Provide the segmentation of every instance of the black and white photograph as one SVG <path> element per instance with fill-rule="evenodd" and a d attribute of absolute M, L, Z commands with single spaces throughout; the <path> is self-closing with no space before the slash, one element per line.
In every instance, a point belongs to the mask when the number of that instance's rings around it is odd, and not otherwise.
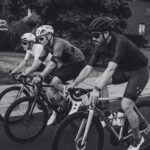
<path fill-rule="evenodd" d="M 150 55 L 150 0 L 0 0 L 0 149 L 3 150 L 150 150 Z"/>

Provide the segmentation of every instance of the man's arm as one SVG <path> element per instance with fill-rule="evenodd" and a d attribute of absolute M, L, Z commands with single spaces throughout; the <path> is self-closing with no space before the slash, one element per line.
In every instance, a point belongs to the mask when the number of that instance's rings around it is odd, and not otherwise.
<path fill-rule="evenodd" d="M 75 80 L 71 85 L 73 87 L 75 87 L 76 86 L 89 76 L 89 75 L 93 69 L 93 67 L 89 65 L 86 65 L 82 70 L 78 76 Z"/>
<path fill-rule="evenodd" d="M 27 52 L 24 58 L 20 63 L 12 72 L 13 73 L 15 73 L 20 70 L 24 68 L 27 63 L 28 59 L 29 61 L 30 56 L 31 55 Z"/>
<path fill-rule="evenodd" d="M 42 63 L 40 60 L 36 59 L 33 61 L 33 62 L 32 66 L 23 74 L 26 75 L 27 75 L 35 71 L 39 68 Z"/>
<path fill-rule="evenodd" d="M 52 61 L 49 62 L 49 63 L 43 71 L 42 73 L 41 71 L 41 76 L 44 78 L 51 73 L 52 70 L 56 67 L 56 63 Z"/>
<path fill-rule="evenodd" d="M 63 46 L 64 48 L 63 43 L 59 42 L 54 46 L 53 50 L 53 54 L 51 60 L 47 66 L 46 67 L 41 74 L 42 77 L 44 78 L 51 73 L 53 69 L 57 66 L 57 62 L 58 63 L 60 58 L 61 58 L 63 51 Z"/>
<path fill-rule="evenodd" d="M 27 69 L 24 74 L 25 75 L 27 75 L 37 70 L 45 59 L 47 57 L 48 53 L 46 50 L 46 48 L 45 50 L 41 44 L 34 44 L 32 48 L 32 50 L 34 53 L 34 59 L 32 63 L 32 66 Z"/>
<path fill-rule="evenodd" d="M 89 76 L 90 73 L 92 72 L 93 68 L 96 64 L 101 54 L 100 51 L 101 53 L 101 49 L 99 47 L 95 47 L 92 55 L 88 63 L 82 70 L 78 76 L 75 80 L 71 85 L 71 87 L 75 87 L 77 85 Z"/>
<path fill-rule="evenodd" d="M 110 78 L 111 78 L 115 71 L 118 65 L 117 63 L 113 62 L 109 62 L 108 66 L 102 75 L 98 78 L 96 82 L 98 82 L 96 84 L 96 88 L 97 86 L 100 90 L 101 89 L 106 85 L 108 84 L 106 83 L 108 83 Z"/>

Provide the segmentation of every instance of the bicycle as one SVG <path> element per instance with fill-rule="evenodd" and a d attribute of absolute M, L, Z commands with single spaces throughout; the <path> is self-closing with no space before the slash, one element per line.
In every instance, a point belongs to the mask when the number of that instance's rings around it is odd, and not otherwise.
<path fill-rule="evenodd" d="M 17 142 L 21 143 L 28 142 L 34 139 L 39 136 L 46 127 L 49 111 L 52 109 L 58 114 L 56 119 L 58 123 L 68 115 L 71 111 L 75 109 L 77 111 L 78 106 L 81 104 L 81 99 L 76 98 L 75 95 L 76 95 L 74 92 L 70 93 L 70 99 L 66 101 L 65 99 L 61 99 L 60 104 L 59 102 L 59 107 L 55 105 L 52 101 L 49 101 L 46 95 L 46 91 L 42 88 L 45 87 L 53 87 L 53 85 L 41 84 L 42 83 L 33 86 L 37 90 L 33 90 L 36 91 L 34 95 L 35 96 L 25 97 L 21 98 L 12 103 L 6 112 L 5 117 L 4 124 L 4 128 L 8 137 Z M 16 107 L 20 107 L 20 109 L 16 109 Z M 20 120 L 16 122 L 12 120 Z"/>
<path fill-rule="evenodd" d="M 131 142 L 132 138 L 132 131 L 130 128 L 128 121 L 123 112 L 119 107 L 115 110 L 112 109 L 110 112 L 110 107 L 108 109 L 104 109 L 103 104 L 104 102 L 108 104 L 119 101 L 123 98 L 119 97 L 116 97 L 118 98 L 100 98 L 94 106 L 93 107 L 90 103 L 88 106 L 88 111 L 82 112 L 77 112 L 65 118 L 61 123 L 57 129 L 54 135 L 52 142 L 52 150 L 59 150 L 65 147 L 65 150 L 75 150 L 73 149 L 80 150 L 102 150 L 104 141 L 104 126 L 110 132 L 111 136 L 110 135 L 110 140 L 113 145 L 117 145 L 121 143 L 122 143 L 126 146 L 129 146 Z M 138 115 L 140 124 L 139 123 L 140 132 L 145 139 L 145 143 L 141 146 L 141 150 L 143 150 L 148 147 L 150 146 L 150 133 L 149 135 L 150 129 L 150 120 L 149 116 L 150 108 L 150 101 L 144 100 L 143 101 L 139 101 L 134 107 L 134 108 Z M 124 116 L 120 118 L 121 124 L 118 125 L 113 123 L 115 119 L 114 117 L 112 118 L 110 114 L 114 114 L 114 112 L 116 113 L 120 111 L 123 115 Z M 76 124 L 76 128 L 72 128 L 72 124 Z M 88 99 L 88 95 L 84 98 Z M 108 116 L 108 113 L 105 112 L 109 112 Z"/>
<path fill-rule="evenodd" d="M 22 97 L 29 96 L 33 95 L 33 90 L 32 92 L 30 88 L 31 86 L 27 80 L 30 80 L 28 79 L 32 77 L 30 76 L 20 76 L 18 79 L 17 76 L 21 73 L 16 73 L 12 75 L 11 75 L 13 79 L 22 84 L 23 85 L 17 85 L 9 87 L 3 90 L 0 94 L 0 98 L 1 114 L 1 120 L 5 119 L 4 118 L 5 113 L 9 105 L 10 107 L 11 103 L 18 99 Z M 7 101 L 7 105 L 6 103 Z"/>
<path fill-rule="evenodd" d="M 32 80 L 33 76 L 31 75 L 23 76 L 22 74 L 18 79 L 18 75 L 22 73 L 16 73 L 12 75 L 11 75 L 13 79 L 20 83 L 21 83 L 21 85 L 17 85 L 9 87 L 3 90 L 0 94 L 0 100 L 1 112 L 0 116 L 1 114 L 1 120 L 5 119 L 4 118 L 5 113 L 9 105 L 10 107 L 11 103 L 18 99 L 22 97 L 29 96 L 33 96 L 34 94 L 33 90 L 31 90 L 31 86 L 30 81 Z M 52 80 L 53 76 L 53 74 L 48 76 L 47 77 L 47 81 L 50 82 Z M 7 101 L 7 104 L 4 103 Z"/>

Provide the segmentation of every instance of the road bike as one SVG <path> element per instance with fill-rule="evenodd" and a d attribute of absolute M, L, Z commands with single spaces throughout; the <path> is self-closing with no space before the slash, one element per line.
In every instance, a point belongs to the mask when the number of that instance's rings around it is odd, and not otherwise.
<path fill-rule="evenodd" d="M 12 75 L 11 75 L 13 79 L 20 83 L 21 83 L 21 85 L 17 85 L 9 87 L 3 90 L 0 94 L 0 101 L 1 119 L 3 120 L 5 113 L 8 107 L 13 102 L 18 99 L 22 97 L 29 96 L 33 95 L 33 92 L 30 87 L 32 86 L 28 84 L 30 83 L 26 81 L 32 77 L 30 76 L 20 76 L 18 79 L 17 76 L 21 73 L 16 73 Z"/>
<path fill-rule="evenodd" d="M 57 119 L 56 119 L 58 123 L 68 115 L 78 110 L 79 107 L 81 103 L 81 99 L 80 99 L 76 97 L 76 93 L 73 92 L 69 94 L 69 100 L 67 100 L 62 96 L 60 101 L 56 104 L 52 100 L 48 100 L 46 93 L 45 88 L 53 87 L 53 85 L 39 83 L 41 84 L 38 84 L 34 85 L 34 89 L 35 93 L 34 96 L 20 98 L 12 103 L 6 112 L 4 122 L 4 126 L 6 133 L 8 137 L 17 142 L 21 143 L 28 142 L 34 139 L 40 135 L 45 128 L 46 127 L 48 118 L 51 114 L 51 110 L 54 110 L 57 114 Z M 83 91 L 84 94 L 87 91 Z"/>
<path fill-rule="evenodd" d="M 3 90 L 0 94 L 0 100 L 1 120 L 3 120 L 5 113 L 8 107 L 13 102 L 18 99 L 22 97 L 28 96 L 32 96 L 34 95 L 34 91 L 32 89 L 32 85 L 30 84 L 32 79 L 34 75 L 27 75 L 25 76 L 20 74 L 22 73 L 16 73 L 11 75 L 12 78 L 19 83 L 21 83 L 21 85 L 17 85 L 9 87 Z M 52 73 L 52 74 L 46 77 L 46 82 L 50 83 L 54 75 L 54 73 Z M 20 75 L 20 77 L 17 76 Z"/>
<path fill-rule="evenodd" d="M 127 147 L 131 144 L 133 134 L 128 121 L 125 115 L 121 109 L 121 107 L 117 107 L 117 104 L 114 108 L 110 106 L 115 103 L 120 103 L 120 102 L 122 98 L 118 97 L 114 98 L 99 98 L 94 107 L 89 102 L 87 111 L 83 112 L 84 111 L 80 112 L 79 111 L 65 118 L 61 123 L 57 129 L 54 135 L 52 142 L 52 150 L 63 150 L 63 146 L 67 150 L 102 150 L 103 148 L 105 134 L 104 136 L 104 127 L 108 130 L 111 136 L 110 135 L 110 140 L 113 145 L 117 145 L 121 143 Z M 145 141 L 142 145 L 140 150 L 144 150 L 144 149 L 149 147 L 150 143 L 150 116 L 149 118 L 150 110 L 150 101 L 146 100 L 138 100 L 138 102 L 134 105 L 134 109 L 138 115 L 139 119 L 139 126 L 140 132 L 144 138 L 146 140 Z M 117 121 L 116 120 L 116 118 L 114 114 L 118 114 L 121 113 L 123 117 L 117 118 Z M 87 95 L 83 100 L 88 102 L 88 93 Z M 108 104 L 105 106 L 109 106 L 110 107 L 102 107 L 106 105 L 102 105 L 104 104 Z M 119 119 L 119 123 L 114 123 L 114 121 L 118 122 L 118 118 Z M 77 127 L 72 127 L 72 124 Z M 114 117 L 109 117 L 112 116 Z"/>

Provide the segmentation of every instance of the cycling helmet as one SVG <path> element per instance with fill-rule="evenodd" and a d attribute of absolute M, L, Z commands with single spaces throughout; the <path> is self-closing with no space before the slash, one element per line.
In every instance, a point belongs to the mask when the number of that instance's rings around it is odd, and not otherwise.
<path fill-rule="evenodd" d="M 30 33 L 26 33 L 22 35 L 21 38 L 22 41 L 35 42 L 36 40 L 36 38 L 34 34 Z"/>
<path fill-rule="evenodd" d="M 110 17 L 101 16 L 103 17 L 99 17 L 93 20 L 89 27 L 89 30 L 92 32 L 99 32 L 97 31 L 101 32 L 113 30 L 117 20 L 115 19 L 113 19 Z"/>
<path fill-rule="evenodd" d="M 54 28 L 52 26 L 48 25 L 44 25 L 40 26 L 38 29 L 37 27 L 36 34 L 37 37 L 47 35 L 45 34 L 49 33 L 53 34 L 54 32 Z"/>

